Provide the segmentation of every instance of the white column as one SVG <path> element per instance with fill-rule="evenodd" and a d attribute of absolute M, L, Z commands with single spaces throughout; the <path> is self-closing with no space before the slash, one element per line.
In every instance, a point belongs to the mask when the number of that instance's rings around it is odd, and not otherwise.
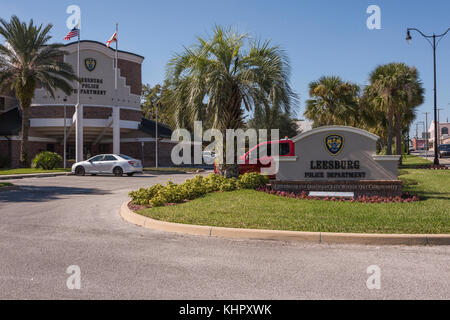
<path fill-rule="evenodd" d="M 83 138 L 83 105 L 77 103 L 76 108 L 76 162 L 80 162 L 84 160 L 83 151 L 83 145 L 84 147 Z"/>
<path fill-rule="evenodd" d="M 113 153 L 116 154 L 120 154 L 120 107 L 115 106 L 117 107 L 113 107 Z"/>

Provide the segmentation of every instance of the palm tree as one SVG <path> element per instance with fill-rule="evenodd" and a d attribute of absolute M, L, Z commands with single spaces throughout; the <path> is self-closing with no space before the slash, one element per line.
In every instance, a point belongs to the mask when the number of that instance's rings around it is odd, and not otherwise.
<path fill-rule="evenodd" d="M 382 112 L 386 118 L 387 124 L 387 154 L 391 156 L 392 152 L 393 134 L 395 130 L 396 142 L 396 153 L 401 155 L 401 147 L 402 143 L 401 134 L 403 128 L 402 123 L 406 116 L 419 105 L 423 103 L 423 96 L 424 90 L 419 79 L 417 70 L 402 63 L 392 63 L 379 66 L 370 74 L 370 85 L 366 87 L 365 93 L 366 99 L 370 102 L 377 112 Z"/>
<path fill-rule="evenodd" d="M 29 162 L 27 146 L 28 142 L 29 121 L 31 101 L 34 97 L 35 89 L 39 86 L 47 90 L 54 99 L 56 89 L 60 89 L 67 95 L 71 95 L 73 89 L 69 82 L 77 79 L 70 64 L 62 62 L 62 58 L 65 52 L 60 50 L 63 44 L 48 44 L 51 38 L 49 34 L 52 27 L 51 23 L 45 27 L 34 25 L 33 20 L 28 23 L 21 22 L 17 16 L 12 16 L 10 22 L 0 19 L 0 34 L 5 40 L 5 45 L 0 44 L 0 91 L 13 90 L 19 102 L 22 114 L 22 136 L 20 154 L 20 161 L 22 166 L 28 166 Z"/>
<path fill-rule="evenodd" d="M 402 155 L 403 131 L 408 128 L 415 118 L 415 109 L 424 102 L 424 90 L 421 82 L 419 78 L 419 73 L 415 67 L 409 67 L 404 64 L 398 64 L 397 67 L 399 70 L 398 72 L 402 75 L 399 82 L 398 93 L 398 107 L 396 111 L 395 118 L 396 153 L 398 155 Z"/>
<path fill-rule="evenodd" d="M 244 113 L 260 108 L 276 108 L 288 112 L 296 97 L 289 84 L 290 66 L 284 53 L 278 46 L 271 46 L 270 42 L 251 41 L 247 34 L 239 34 L 216 25 L 212 38 L 206 39 L 198 37 L 198 43 L 191 48 L 186 48 L 184 52 L 175 56 L 168 65 L 168 80 L 173 86 L 173 102 L 177 119 L 181 120 L 186 119 L 186 114 L 192 122 L 205 112 L 212 118 L 212 126 L 224 133 L 226 129 L 236 129 L 244 127 Z M 222 163 L 219 167 L 222 175 L 238 177 L 239 171 L 236 157 L 234 165 L 227 166 Z M 184 123 L 178 120 L 179 127 Z"/>
<path fill-rule="evenodd" d="M 358 110 L 358 98 L 360 89 L 358 85 L 348 82 L 344 82 L 339 76 L 322 76 L 319 80 L 309 83 L 310 97 L 312 98 L 306 101 L 307 106 L 306 108 L 305 117 L 313 121 L 315 126 L 332 125 L 336 124 L 347 125 L 353 125 L 358 122 L 357 116 Z"/>

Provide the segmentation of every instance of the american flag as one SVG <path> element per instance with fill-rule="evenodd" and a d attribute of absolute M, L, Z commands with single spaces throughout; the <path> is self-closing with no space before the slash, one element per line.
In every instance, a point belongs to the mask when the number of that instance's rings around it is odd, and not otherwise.
<path fill-rule="evenodd" d="M 64 40 L 68 41 L 75 37 L 79 36 L 79 29 L 75 28 L 73 29 L 68 33 L 64 39 Z"/>

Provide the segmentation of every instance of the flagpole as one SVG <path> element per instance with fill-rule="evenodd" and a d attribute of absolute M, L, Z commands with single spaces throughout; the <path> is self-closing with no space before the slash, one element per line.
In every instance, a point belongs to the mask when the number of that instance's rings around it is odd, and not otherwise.
<path fill-rule="evenodd" d="M 115 86 L 116 94 L 117 96 L 118 82 L 118 23 L 116 23 L 116 44 L 115 61 L 116 59 L 115 68 Z"/>

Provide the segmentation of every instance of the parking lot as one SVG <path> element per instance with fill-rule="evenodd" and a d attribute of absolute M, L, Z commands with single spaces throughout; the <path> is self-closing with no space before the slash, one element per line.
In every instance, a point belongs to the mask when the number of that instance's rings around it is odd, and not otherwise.
<path fill-rule="evenodd" d="M 34 178 L 12 181 L 20 190 L 0 192 L 0 299 L 20 298 L 31 299 L 231 299 L 386 299 L 448 298 L 450 283 L 450 247 L 385 247 L 324 245 L 265 241 L 240 241 L 179 235 L 143 229 L 124 222 L 119 215 L 120 205 L 127 200 L 129 190 L 167 181 L 181 182 L 192 175 L 150 175 L 120 178 L 105 176 Z M 365 284 L 368 278 L 367 267 L 377 265 L 381 270 L 381 290 L 369 290 Z M 69 276 L 66 271 L 69 266 L 79 266 L 81 271 L 81 290 L 69 290 L 65 284 Z"/>

